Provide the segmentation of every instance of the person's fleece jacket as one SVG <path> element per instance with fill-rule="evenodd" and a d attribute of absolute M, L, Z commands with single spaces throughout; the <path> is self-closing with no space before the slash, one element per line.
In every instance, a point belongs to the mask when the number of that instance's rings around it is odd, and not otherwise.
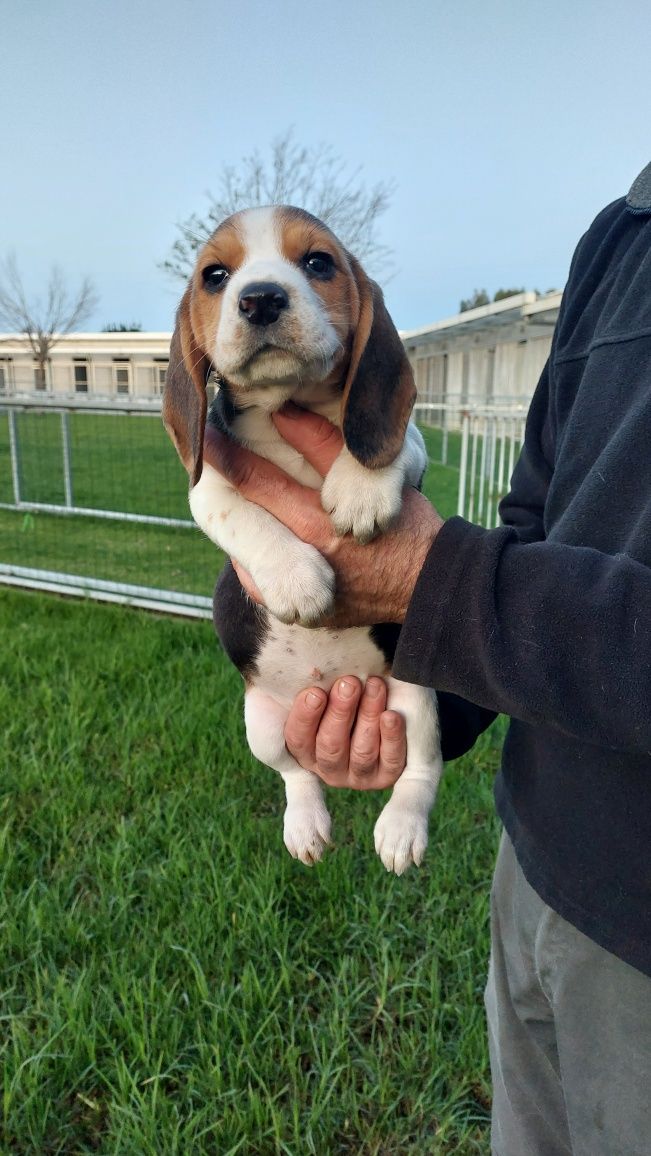
<path fill-rule="evenodd" d="M 437 688 L 470 701 L 467 705 L 443 693 L 440 705 L 444 758 L 462 754 L 498 711 L 511 717 L 495 791 L 497 807 L 528 881 L 546 903 L 595 942 L 651 976 L 651 164 L 635 182 L 629 195 L 604 209 L 579 244 L 572 263 L 549 358 L 531 405 L 523 451 L 500 511 L 505 527 L 487 531 L 456 517 L 446 522 L 425 561 L 400 635 L 393 672 L 400 679 Z"/>

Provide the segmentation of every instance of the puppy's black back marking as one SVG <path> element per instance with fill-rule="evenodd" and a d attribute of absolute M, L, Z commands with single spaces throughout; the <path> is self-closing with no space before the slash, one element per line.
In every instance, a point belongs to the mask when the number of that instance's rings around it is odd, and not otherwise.
<path fill-rule="evenodd" d="M 252 602 L 242 587 L 229 559 L 216 585 L 213 601 L 213 620 L 216 631 L 224 649 L 231 660 L 245 678 L 253 678 L 257 673 L 257 660 L 269 633 L 269 615 L 266 609 Z"/>

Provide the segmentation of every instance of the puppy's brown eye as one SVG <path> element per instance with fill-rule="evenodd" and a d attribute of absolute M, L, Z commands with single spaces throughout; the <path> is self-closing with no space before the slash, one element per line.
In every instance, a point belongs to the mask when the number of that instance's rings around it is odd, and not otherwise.
<path fill-rule="evenodd" d="M 304 265 L 307 271 L 314 276 L 323 279 L 328 279 L 334 275 L 335 267 L 333 258 L 328 253 L 322 252 L 312 252 L 307 254 L 304 260 Z"/>
<path fill-rule="evenodd" d="M 229 276 L 228 270 L 222 266 L 218 265 L 212 265 L 205 268 L 202 272 L 202 278 L 205 289 L 209 292 L 215 292 L 222 288 Z"/>

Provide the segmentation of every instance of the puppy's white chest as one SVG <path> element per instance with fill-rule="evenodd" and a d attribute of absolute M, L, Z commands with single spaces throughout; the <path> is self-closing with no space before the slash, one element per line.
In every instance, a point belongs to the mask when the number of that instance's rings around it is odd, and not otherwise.
<path fill-rule="evenodd" d="M 272 619 L 269 633 L 265 639 L 256 662 L 258 672 L 252 680 L 255 685 L 280 703 L 291 705 L 296 694 L 307 686 L 318 685 L 329 691 L 336 679 L 344 673 L 357 676 L 364 682 L 369 675 L 386 675 L 387 667 L 385 656 L 374 642 L 367 628 L 350 628 L 340 631 L 325 629 L 307 629 L 297 625 L 289 625 Z"/>

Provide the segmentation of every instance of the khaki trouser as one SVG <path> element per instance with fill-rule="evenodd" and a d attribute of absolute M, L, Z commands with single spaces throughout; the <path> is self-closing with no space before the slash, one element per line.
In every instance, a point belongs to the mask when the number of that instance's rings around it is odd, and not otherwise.
<path fill-rule="evenodd" d="M 492 955 L 485 998 L 488 1021 L 493 1089 L 492 1156 L 651 1156 L 651 979 L 601 948 L 547 907 L 525 880 L 507 835 L 502 835 L 491 899 Z"/>

